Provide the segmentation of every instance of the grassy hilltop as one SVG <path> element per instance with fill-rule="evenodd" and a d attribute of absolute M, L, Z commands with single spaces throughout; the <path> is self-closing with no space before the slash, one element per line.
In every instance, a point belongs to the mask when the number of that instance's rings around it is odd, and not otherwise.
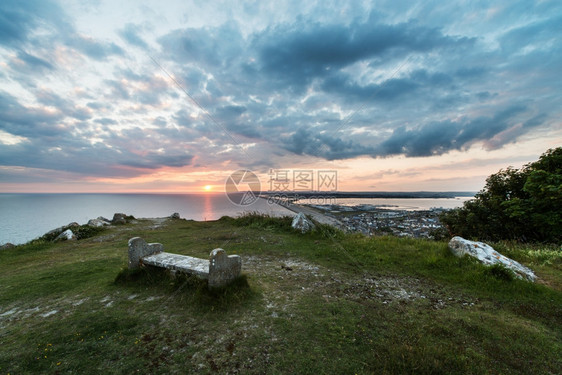
<path fill-rule="evenodd" d="M 210 223 L 167 219 L 149 219 L 111 228 L 84 240 L 56 243 L 37 241 L 0 252 L 0 374 L 42 373 L 109 374 L 229 373 L 254 374 L 389 374 L 393 373 L 558 374 L 562 366 L 562 256 L 558 247 L 504 243 L 493 244 L 498 251 L 532 268 L 541 280 L 535 284 L 515 279 L 503 269 L 487 268 L 469 259 L 457 259 L 449 253 L 446 242 L 388 237 L 367 238 L 357 234 L 344 234 L 324 226 L 312 234 L 300 234 L 290 229 L 290 219 L 273 219 L 253 214 L 238 219 L 224 218 Z M 244 277 L 228 289 L 208 292 L 203 282 L 187 277 L 170 278 L 165 272 L 149 270 L 133 273 L 126 271 L 128 239 L 135 236 L 164 244 L 166 251 L 206 258 L 217 247 L 242 256 Z"/>

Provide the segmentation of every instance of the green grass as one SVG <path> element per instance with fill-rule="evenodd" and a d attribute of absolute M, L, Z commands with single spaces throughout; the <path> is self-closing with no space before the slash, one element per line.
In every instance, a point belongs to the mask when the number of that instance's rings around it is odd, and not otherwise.
<path fill-rule="evenodd" d="M 469 259 L 452 257 L 444 242 L 386 236 L 373 238 L 343 233 L 321 224 L 313 233 L 303 234 L 291 230 L 289 218 L 276 219 L 252 213 L 235 219 L 226 217 L 210 223 L 170 219 L 162 223 L 144 220 L 108 229 L 78 241 L 55 243 L 40 240 L 0 252 L 0 374 L 38 373 L 123 374 L 215 373 L 390 374 L 401 373 L 430 374 L 557 374 L 562 366 L 562 258 L 558 247 L 507 243 L 492 244 L 497 250 L 532 268 L 540 278 L 537 284 L 518 280 L 503 268 L 485 267 Z M 150 268 L 132 272 L 126 269 L 128 238 L 135 236 L 164 244 L 166 251 L 206 258 L 213 248 L 224 248 L 228 254 L 240 254 L 245 274 L 228 288 L 210 291 L 203 280 Z"/>

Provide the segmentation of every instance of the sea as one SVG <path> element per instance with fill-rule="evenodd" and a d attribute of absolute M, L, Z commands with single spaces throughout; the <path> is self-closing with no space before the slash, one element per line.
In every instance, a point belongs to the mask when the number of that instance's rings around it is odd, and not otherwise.
<path fill-rule="evenodd" d="M 274 216 L 293 216 L 294 213 L 279 205 L 269 203 L 264 199 L 258 199 L 252 204 L 241 206 L 233 204 L 225 194 L 217 194 L 208 193 L 204 194 L 0 194 L 0 244 L 8 243 L 21 244 L 41 236 L 52 229 L 74 222 L 85 224 L 91 219 L 101 216 L 111 220 L 115 213 L 123 213 L 139 218 L 167 217 L 176 212 L 180 214 L 181 218 L 203 221 L 216 220 L 223 216 L 235 217 L 248 212 L 257 212 L 264 213 Z"/>
<path fill-rule="evenodd" d="M 216 220 L 223 216 L 235 217 L 248 212 L 258 212 L 276 216 L 294 216 L 294 213 L 279 205 L 269 202 L 265 199 L 257 199 L 253 204 L 242 206 L 232 203 L 225 194 L 44 194 L 22 194 L 2 193 L 0 197 L 0 243 L 22 244 L 41 236 L 52 229 L 74 222 L 85 224 L 91 219 L 101 216 L 111 219 L 114 213 L 124 213 L 138 218 L 149 217 L 166 217 L 177 211 L 181 218 L 203 221 Z M 380 208 L 418 210 L 422 210 L 434 207 L 452 208 L 461 206 L 466 197 L 457 199 L 443 198 L 428 199 L 342 198 L 336 204 L 347 205 L 372 204 L 386 207 Z"/>

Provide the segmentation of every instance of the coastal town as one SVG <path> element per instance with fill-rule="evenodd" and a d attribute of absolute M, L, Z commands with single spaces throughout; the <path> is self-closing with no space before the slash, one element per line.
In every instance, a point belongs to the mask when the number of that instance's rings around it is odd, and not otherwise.
<path fill-rule="evenodd" d="M 406 237 L 440 239 L 446 232 L 446 228 L 440 222 L 439 215 L 447 209 L 441 208 L 432 208 L 428 210 L 418 210 L 414 211 L 393 209 L 389 207 L 382 208 L 378 206 L 368 205 L 362 205 L 353 206 L 329 205 L 308 205 L 308 207 L 317 210 L 323 214 L 338 220 L 342 223 L 343 229 L 352 232 L 359 232 L 369 236 L 382 235 L 393 235 L 401 237 Z"/>

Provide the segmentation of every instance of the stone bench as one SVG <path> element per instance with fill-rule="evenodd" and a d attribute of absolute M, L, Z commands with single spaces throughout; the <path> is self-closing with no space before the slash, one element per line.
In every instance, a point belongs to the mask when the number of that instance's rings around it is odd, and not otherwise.
<path fill-rule="evenodd" d="M 241 275 L 241 258 L 237 255 L 233 255 L 227 256 L 226 252 L 222 249 L 215 249 L 211 251 L 209 260 L 182 255 L 163 252 L 163 245 L 159 243 L 148 243 L 138 236 L 130 239 L 128 243 L 129 269 L 136 269 L 143 265 L 147 265 L 159 267 L 195 275 L 208 281 L 209 288 L 224 287 Z"/>

